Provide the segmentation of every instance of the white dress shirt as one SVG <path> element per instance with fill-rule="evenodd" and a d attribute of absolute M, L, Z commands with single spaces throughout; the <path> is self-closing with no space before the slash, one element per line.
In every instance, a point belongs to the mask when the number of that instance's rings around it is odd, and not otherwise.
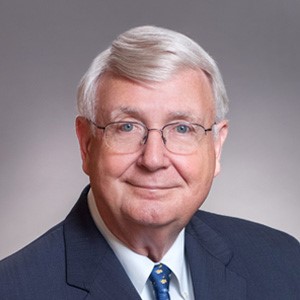
<path fill-rule="evenodd" d="M 194 300 L 193 288 L 191 276 L 188 264 L 185 257 L 184 248 L 184 228 L 180 233 L 171 247 L 160 262 L 155 263 L 147 257 L 139 254 L 126 247 L 123 243 L 112 234 L 103 221 L 98 211 L 91 188 L 88 195 L 88 204 L 91 215 L 98 229 L 107 241 L 122 265 L 137 291 L 143 300 L 155 300 L 155 297 L 152 285 L 148 278 L 155 264 L 160 263 L 166 264 L 172 272 L 169 289 L 169 292 L 171 299 L 177 300 Z"/>

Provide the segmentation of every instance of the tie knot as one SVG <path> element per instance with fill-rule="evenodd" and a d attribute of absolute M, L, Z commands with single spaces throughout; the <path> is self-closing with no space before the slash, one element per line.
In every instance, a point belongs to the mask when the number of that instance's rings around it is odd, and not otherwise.
<path fill-rule="evenodd" d="M 166 300 L 170 299 L 168 291 L 169 291 L 169 283 L 170 281 L 171 271 L 166 265 L 162 264 L 157 264 L 159 265 L 155 265 L 151 273 L 149 278 L 152 283 L 156 296 L 157 300 Z"/>

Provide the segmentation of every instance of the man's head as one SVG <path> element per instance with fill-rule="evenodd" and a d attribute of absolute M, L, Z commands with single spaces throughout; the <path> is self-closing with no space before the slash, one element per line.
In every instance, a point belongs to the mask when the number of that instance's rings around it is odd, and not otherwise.
<path fill-rule="evenodd" d="M 225 89 L 219 72 L 214 62 L 202 48 L 185 36 L 165 29 L 147 26 L 133 29 L 121 35 L 110 48 L 97 57 L 82 80 L 79 88 L 78 99 L 79 116 L 76 123 L 84 170 L 89 177 L 99 212 L 109 229 L 125 243 L 130 244 L 129 240 L 140 230 L 163 230 L 174 235 L 182 229 L 206 198 L 211 186 L 213 178 L 218 174 L 221 149 L 227 134 L 227 123 L 224 119 L 227 108 L 227 99 Z"/>
<path fill-rule="evenodd" d="M 214 60 L 195 42 L 183 34 L 167 29 L 151 26 L 144 26 L 134 28 L 120 35 L 112 44 L 109 48 L 101 53 L 96 57 L 88 70 L 81 80 L 78 91 L 78 110 L 80 115 L 92 120 L 95 120 L 97 110 L 96 106 L 101 99 L 96 94 L 97 87 L 101 82 L 101 75 L 108 71 L 120 76 L 130 79 L 137 82 L 146 83 L 161 82 L 169 79 L 181 70 L 185 69 L 202 70 L 206 75 L 210 82 L 214 98 L 217 122 L 223 120 L 228 110 L 228 100 L 222 78 L 218 68 Z"/>

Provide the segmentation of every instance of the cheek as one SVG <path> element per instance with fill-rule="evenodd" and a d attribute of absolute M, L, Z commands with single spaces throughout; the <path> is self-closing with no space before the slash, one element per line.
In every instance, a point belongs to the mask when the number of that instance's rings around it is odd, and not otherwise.
<path fill-rule="evenodd" d="M 177 163 L 177 170 L 190 188 L 189 190 L 192 195 L 190 196 L 201 197 L 206 197 L 207 193 L 208 193 L 211 186 L 215 171 L 216 162 L 213 148 L 209 146 L 210 147 L 202 147 L 202 149 L 196 153 L 189 157 L 182 157 L 181 161 Z"/>
<path fill-rule="evenodd" d="M 100 180 L 106 182 L 110 180 L 115 180 L 122 176 L 122 175 L 130 166 L 133 162 L 133 158 L 127 155 L 114 154 L 106 147 L 102 145 L 94 145 L 91 149 L 89 156 L 88 165 L 89 175 L 91 179 L 96 180 Z"/>
<path fill-rule="evenodd" d="M 175 199 L 172 208 L 176 212 L 178 219 L 180 219 L 184 226 L 189 221 L 191 217 L 201 206 L 207 197 L 208 193 L 209 193 L 214 176 L 215 160 L 213 153 L 207 150 L 208 151 L 200 151 L 196 154 L 191 156 L 182 157 L 172 164 L 176 166 L 176 170 L 184 182 L 183 188 L 178 190 L 175 195 Z M 167 211 L 170 212 L 170 206 Z"/>

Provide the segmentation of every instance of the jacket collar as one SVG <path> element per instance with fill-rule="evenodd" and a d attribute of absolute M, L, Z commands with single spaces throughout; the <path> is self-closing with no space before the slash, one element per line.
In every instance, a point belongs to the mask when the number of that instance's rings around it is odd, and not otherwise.
<path fill-rule="evenodd" d="M 88 292 L 89 294 L 86 299 L 106 299 L 110 300 L 121 299 L 140 299 L 140 298 L 121 265 L 108 244 L 96 227 L 90 215 L 87 203 L 87 195 L 89 188 L 88 186 L 82 193 L 79 200 L 65 220 L 64 225 L 64 232 L 66 252 L 66 258 L 67 280 L 68 284 Z M 115 288 L 117 283 L 118 289 Z"/>
<path fill-rule="evenodd" d="M 66 254 L 67 283 L 89 293 L 86 299 L 121 299 L 127 300 L 141 299 L 117 258 L 108 244 L 99 231 L 91 218 L 87 203 L 88 185 L 82 193 L 79 200 L 65 220 L 64 225 L 64 231 Z M 186 228 L 185 235 L 185 244 L 187 258 L 189 263 L 193 281 L 195 299 L 245 299 L 246 289 L 245 281 L 241 276 L 230 270 L 230 263 L 233 257 L 233 253 L 229 244 L 225 239 L 205 222 L 205 213 L 199 212 L 198 211 Z M 115 287 L 117 283 L 118 288 Z"/>
<path fill-rule="evenodd" d="M 215 216 L 201 211 L 196 213 L 186 228 L 186 239 L 185 243 L 187 259 L 189 263 L 193 282 L 195 299 L 231 299 L 240 299 L 238 300 L 246 299 L 246 282 L 242 276 L 231 270 L 231 263 L 234 254 L 228 241 L 221 235 L 204 222 L 204 216 L 208 215 Z"/>

